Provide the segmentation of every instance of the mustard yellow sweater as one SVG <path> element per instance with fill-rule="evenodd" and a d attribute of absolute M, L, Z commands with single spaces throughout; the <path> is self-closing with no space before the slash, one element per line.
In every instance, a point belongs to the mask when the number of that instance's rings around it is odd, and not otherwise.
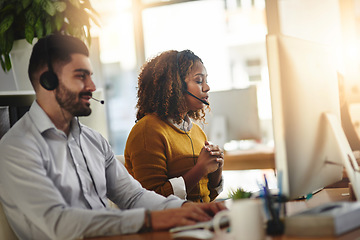
<path fill-rule="evenodd" d="M 206 140 L 206 135 L 198 125 L 193 123 L 191 130 L 187 133 L 192 140 L 192 143 L 184 131 L 177 128 L 170 123 L 162 120 L 154 114 L 149 114 L 144 117 L 135 124 L 128 137 L 125 149 L 125 166 L 131 175 L 136 179 L 147 189 L 152 190 L 164 196 L 170 195 L 174 193 L 169 179 L 182 176 L 195 165 L 198 156 Z M 208 177 L 206 176 L 201 179 L 197 185 L 192 191 L 187 193 L 187 200 L 199 202 L 201 198 L 203 202 L 208 202 L 214 200 L 218 194 L 216 190 L 208 187 Z M 193 143 L 194 151 L 195 155 L 193 157 L 192 145 Z"/>

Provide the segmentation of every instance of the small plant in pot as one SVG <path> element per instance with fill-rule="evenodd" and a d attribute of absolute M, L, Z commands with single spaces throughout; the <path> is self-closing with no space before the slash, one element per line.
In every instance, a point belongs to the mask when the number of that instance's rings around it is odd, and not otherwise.
<path fill-rule="evenodd" d="M 229 198 L 233 200 L 243 199 L 246 198 L 250 198 L 252 195 L 252 193 L 241 188 L 237 188 L 236 190 L 231 190 L 229 194 Z"/>
<path fill-rule="evenodd" d="M 61 33 L 71 35 L 85 41 L 90 45 L 91 41 L 90 27 L 91 21 L 99 26 L 98 19 L 98 15 L 91 5 L 89 0 L 6 0 L 0 2 L 0 61 L 2 69 L 7 72 L 13 67 L 10 58 L 10 53 L 16 40 L 25 39 L 30 45 L 35 38 L 41 38 L 54 33 Z"/>

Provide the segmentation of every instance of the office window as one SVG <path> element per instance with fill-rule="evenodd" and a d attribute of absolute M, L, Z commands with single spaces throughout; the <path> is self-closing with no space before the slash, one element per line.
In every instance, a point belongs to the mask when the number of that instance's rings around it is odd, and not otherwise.
<path fill-rule="evenodd" d="M 231 89 L 230 66 L 228 51 L 226 44 L 226 27 L 224 5 L 224 0 L 210 0 L 206 1 L 194 1 L 183 3 L 145 9 L 143 12 L 143 23 L 144 35 L 145 55 L 146 59 L 163 51 L 172 49 L 179 50 L 190 49 L 202 59 L 207 69 L 209 75 L 208 79 L 210 87 L 214 89 Z"/>
<path fill-rule="evenodd" d="M 130 130 L 134 124 L 135 116 L 136 92 L 137 76 L 138 72 L 136 54 L 133 17 L 132 0 L 92 0 L 92 5 L 100 14 L 101 28 L 94 28 L 94 35 L 98 35 L 100 40 L 100 57 L 102 64 L 102 76 L 93 76 L 103 78 L 106 98 L 104 108 L 106 106 L 109 132 L 108 139 L 116 154 L 123 154 L 126 140 Z"/>

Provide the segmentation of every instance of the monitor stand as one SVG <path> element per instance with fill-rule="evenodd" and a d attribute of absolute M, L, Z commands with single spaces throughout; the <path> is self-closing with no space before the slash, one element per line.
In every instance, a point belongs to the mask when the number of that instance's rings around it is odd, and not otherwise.
<path fill-rule="evenodd" d="M 344 166 L 349 179 L 352 186 L 352 189 L 357 200 L 360 201 L 360 182 L 359 184 L 360 176 L 360 170 L 354 155 L 345 134 L 339 121 L 335 115 L 328 113 L 324 113 L 325 116 L 329 124 L 340 149 L 342 158 L 342 162 Z"/>
<path fill-rule="evenodd" d="M 330 202 L 304 211 L 285 218 L 285 235 L 292 236 L 321 237 L 334 237 L 360 227 L 360 185 L 357 180 L 360 180 L 360 172 L 359 167 L 340 123 L 334 114 L 324 113 L 326 119 L 336 140 L 338 146 L 341 153 L 342 163 L 344 166 L 352 186 L 352 189 L 357 200 L 356 202 Z"/>

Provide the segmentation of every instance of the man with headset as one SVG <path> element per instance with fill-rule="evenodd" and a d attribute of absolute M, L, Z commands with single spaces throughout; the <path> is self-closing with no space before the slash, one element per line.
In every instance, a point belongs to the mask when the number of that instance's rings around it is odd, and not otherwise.
<path fill-rule="evenodd" d="M 89 100 L 96 88 L 91 78 L 92 70 L 86 45 L 76 38 L 63 35 L 51 35 L 38 41 L 33 48 L 28 70 L 30 79 L 36 94 L 36 99 L 29 110 L 8 132 L 0 141 L 0 199 L 10 224 L 19 239 L 72 239 L 84 237 L 133 233 L 143 231 L 168 229 L 175 226 L 193 224 L 197 222 L 210 220 L 213 215 L 225 207 L 220 203 L 200 204 L 185 202 L 174 196 L 166 198 L 142 188 L 140 184 L 130 176 L 124 167 L 116 160 L 109 144 L 100 134 L 78 122 L 77 116 L 88 116 L 91 112 Z M 108 199 L 112 200 L 120 209 L 108 208 Z"/>

